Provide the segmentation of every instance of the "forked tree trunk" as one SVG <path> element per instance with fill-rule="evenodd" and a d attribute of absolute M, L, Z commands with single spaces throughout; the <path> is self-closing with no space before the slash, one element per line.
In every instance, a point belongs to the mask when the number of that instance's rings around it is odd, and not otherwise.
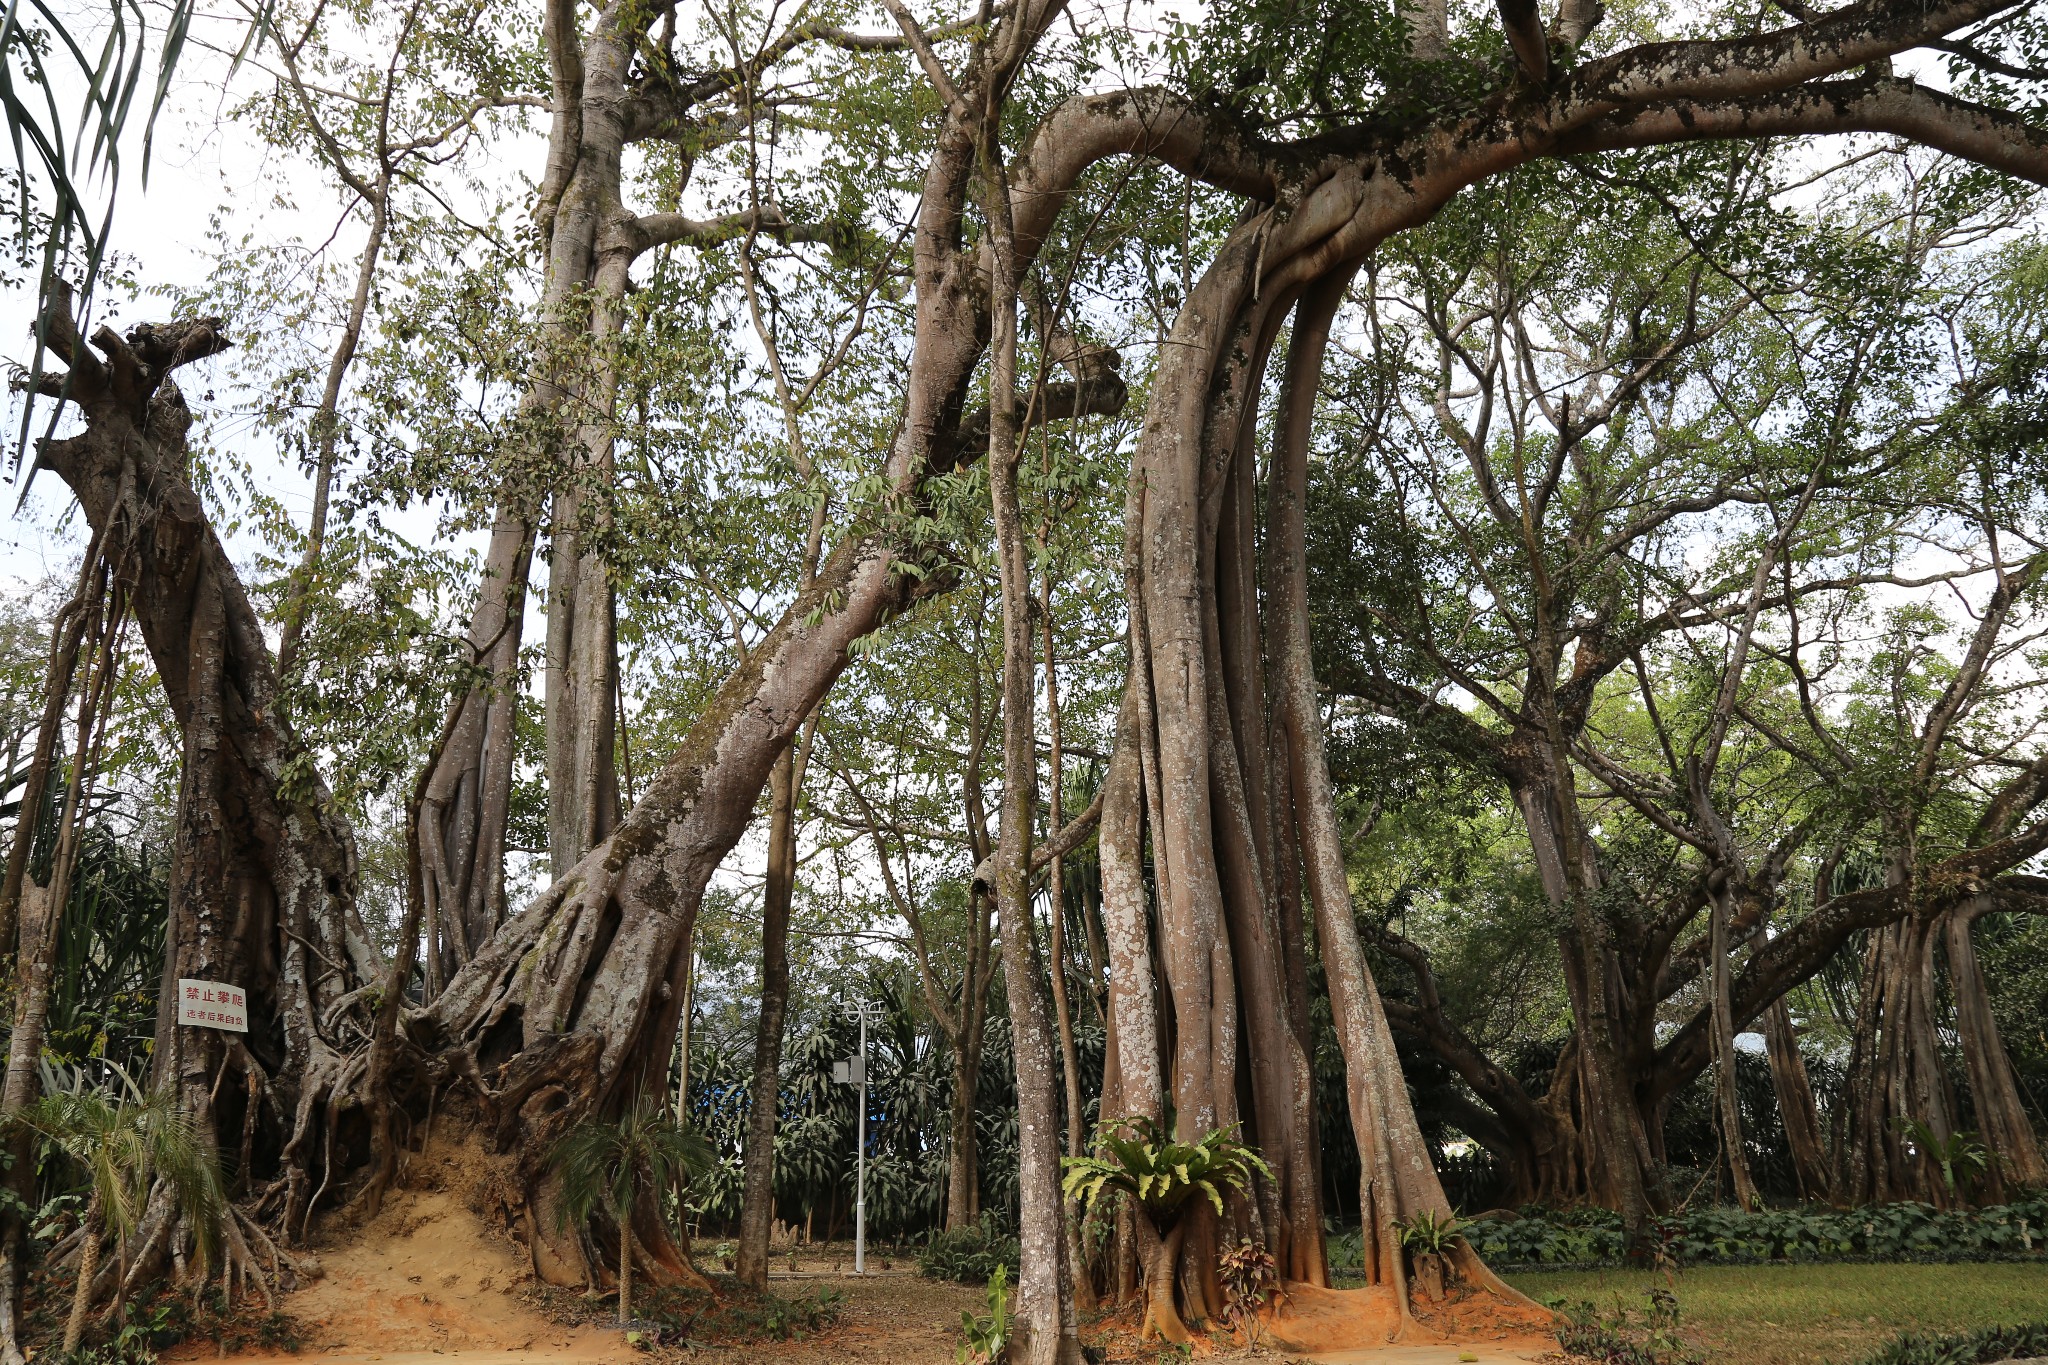
<path fill-rule="evenodd" d="M 1148 1216 L 1137 1214 L 1144 1275 L 1145 1309 L 1139 1331 L 1140 1341 L 1157 1337 L 1175 1345 L 1187 1344 L 1193 1336 L 1180 1317 L 1175 1298 L 1175 1288 L 1186 1227 L 1185 1220 L 1177 1220 L 1171 1230 L 1162 1235 L 1152 1225 Z"/>

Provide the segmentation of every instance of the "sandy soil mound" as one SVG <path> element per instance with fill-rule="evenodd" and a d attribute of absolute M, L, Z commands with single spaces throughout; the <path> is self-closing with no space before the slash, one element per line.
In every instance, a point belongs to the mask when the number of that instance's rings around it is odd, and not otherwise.
<path fill-rule="evenodd" d="M 1549 1314 L 1462 1288 L 1441 1304 L 1416 1308 L 1414 1325 L 1402 1331 L 1393 1290 L 1383 1287 L 1337 1290 L 1290 1283 L 1278 1311 L 1267 1314 L 1266 1331 L 1273 1342 L 1284 1349 L 1321 1356 L 1326 1353 L 1357 1353 L 1361 1360 L 1390 1346 L 1443 1348 L 1479 1344 L 1507 1350 L 1554 1350 L 1555 1342 L 1548 1332 Z"/>
<path fill-rule="evenodd" d="M 534 1283 L 526 1248 L 488 1224 L 478 1211 L 496 1207 L 494 1162 L 464 1143 L 437 1141 L 429 1152 L 410 1156 L 401 1188 L 392 1191 L 379 1217 L 364 1224 L 318 1229 L 307 1270 L 318 1276 L 280 1300 L 279 1307 L 301 1323 L 307 1353 L 345 1352 L 351 1358 L 400 1360 L 421 1354 L 536 1352 L 556 1361 L 624 1361 L 637 1356 L 617 1332 L 571 1328 L 549 1321 L 525 1300 Z"/>

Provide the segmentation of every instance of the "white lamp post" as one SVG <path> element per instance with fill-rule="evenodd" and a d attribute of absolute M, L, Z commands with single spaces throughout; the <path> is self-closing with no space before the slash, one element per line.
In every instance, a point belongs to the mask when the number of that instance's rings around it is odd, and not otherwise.
<path fill-rule="evenodd" d="M 858 1086 L 857 1142 L 856 1231 L 855 1274 L 865 1274 L 865 1133 L 867 1102 L 867 1034 L 870 1023 L 878 1020 L 877 1008 L 872 1002 L 848 998 L 844 1003 L 845 1012 L 859 1024 L 859 1046 L 856 1057 L 834 1065 L 834 1079 Z"/>

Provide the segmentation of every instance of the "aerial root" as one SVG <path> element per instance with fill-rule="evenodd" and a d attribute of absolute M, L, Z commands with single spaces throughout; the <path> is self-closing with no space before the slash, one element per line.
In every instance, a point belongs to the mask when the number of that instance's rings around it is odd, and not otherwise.
<path fill-rule="evenodd" d="M 243 1220 L 231 1213 L 222 1220 L 222 1257 L 221 1280 L 228 1307 L 232 1307 L 235 1296 L 235 1283 L 238 1278 L 245 1284 L 253 1284 L 267 1311 L 275 1307 L 268 1279 L 243 1232 Z"/>

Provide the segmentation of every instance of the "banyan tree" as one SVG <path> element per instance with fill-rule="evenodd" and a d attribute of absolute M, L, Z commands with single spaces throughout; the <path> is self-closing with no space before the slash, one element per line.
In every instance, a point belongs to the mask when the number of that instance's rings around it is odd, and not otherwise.
<path fill-rule="evenodd" d="M 1385 113 L 1292 142 L 1262 135 L 1222 102 L 1147 89 L 1066 97 L 1036 110 L 1024 74 L 1065 6 L 1045 0 L 985 8 L 982 24 L 928 31 L 890 0 L 896 32 L 866 45 L 911 51 L 930 85 L 929 150 L 908 247 L 914 313 L 900 410 L 866 504 L 614 824 L 604 762 L 564 762 L 563 848 L 552 885 L 497 925 L 489 904 L 503 816 L 487 696 L 451 708 L 450 750 L 468 773 L 424 782 L 422 808 L 454 833 L 422 845 L 437 883 L 431 926 L 416 890 L 391 963 L 360 932 L 353 844 L 283 713 L 260 622 L 188 481 L 175 369 L 227 344 L 223 325 L 190 321 L 82 342 L 54 299 L 41 335 L 72 375 L 43 385 L 81 408 L 85 428 L 41 457 L 73 488 L 125 584 L 186 742 L 170 915 L 180 972 L 272 983 L 252 993 L 250 1037 L 158 1057 L 251 1175 L 252 1216 L 287 1241 L 320 1209 L 380 1187 L 392 1163 L 392 1111 L 460 1090 L 489 1142 L 516 1155 L 521 1220 L 544 1273 L 588 1276 L 584 1248 L 622 1240 L 560 1234 L 539 1152 L 584 1115 L 615 1115 L 665 1077 L 685 989 L 692 924 L 712 875 L 746 832 L 772 770 L 868 635 L 953 583 L 927 511 L 933 481 L 987 456 L 1012 461 L 1021 432 L 1128 402 L 1117 368 L 1083 346 L 1065 347 L 1027 406 L 1006 390 L 976 401 L 994 336 L 1001 385 L 1014 382 L 1016 298 L 1085 172 L 1110 158 L 1153 158 L 1242 202 L 1243 213 L 1180 305 L 1152 375 L 1129 481 L 1126 546 L 1130 666 L 1100 817 L 1112 1032 L 1103 1112 L 1173 1119 L 1184 1133 L 1236 1126 L 1272 1167 L 1273 1182 L 1193 1227 L 1182 1244 L 1179 1302 L 1194 1317 L 1220 1308 L 1214 1253 L 1224 1239 L 1262 1238 L 1290 1280 L 1325 1283 L 1318 1139 L 1310 1106 L 1307 947 L 1311 934 L 1327 980 L 1360 1164 L 1371 1302 L 1408 1312 L 1397 1222 L 1446 1209 L 1352 915 L 1309 637 L 1305 505 L 1322 358 L 1352 279 L 1380 242 L 1427 220 L 1464 188 L 1530 161 L 1704 139 L 1871 133 L 1905 137 L 2006 173 L 2048 184 L 2048 136 L 2017 114 L 1890 73 L 1891 57 L 1965 36 L 2016 7 L 2001 0 L 1864 0 L 1734 36 L 1603 48 L 1598 4 L 1570 0 L 1553 16 L 1519 0 L 1461 19 L 1455 45 L 1442 4 L 1403 9 L 1405 43 L 1383 54 Z M 1027 806 L 1007 799 L 996 890 L 1023 1112 L 1018 1358 L 1078 1361 L 1057 1171 L 1057 1095 L 1021 873 L 1031 865 Z M 565 131 L 544 181 L 552 230 L 615 246 L 618 289 L 635 240 L 613 193 L 620 140 L 672 127 L 696 90 L 648 38 L 673 5 L 606 5 L 586 35 L 558 0 L 543 27 L 565 109 L 587 74 L 606 83 L 577 136 L 609 138 L 593 189 Z M 1607 954 L 1570 865 L 1586 856 L 1560 820 L 1561 887 L 1588 950 L 1573 990 L 1579 1094 L 1599 1177 L 1625 1211 L 1645 1205 L 1630 1106 L 1621 1101 Z M 611 646 L 601 569 L 556 563 L 576 588 L 561 696 L 601 694 Z M 687 1258 L 650 1203 L 628 1229 L 659 1277 L 688 1277 Z M 452 946 L 434 999 L 408 1002 L 409 951 L 424 930 Z M 526 555 L 525 504 L 505 526 L 495 571 L 510 596 Z M 474 640 L 486 675 L 514 600 L 481 612 Z M 1466 1249 L 1457 1266 L 1506 1315 L 1518 1302 Z M 578 433 L 579 479 L 606 459 L 608 428 Z M 582 714 L 585 759 L 612 724 L 607 698 Z M 2048 845 L 2028 800 L 2000 838 Z M 603 348 L 579 391 L 604 394 Z M 1336 5 L 1327 22 L 1364 25 L 1367 16 Z M 701 226 L 656 215 L 678 241 Z M 1304 44 L 1318 24 L 1281 29 Z"/>

